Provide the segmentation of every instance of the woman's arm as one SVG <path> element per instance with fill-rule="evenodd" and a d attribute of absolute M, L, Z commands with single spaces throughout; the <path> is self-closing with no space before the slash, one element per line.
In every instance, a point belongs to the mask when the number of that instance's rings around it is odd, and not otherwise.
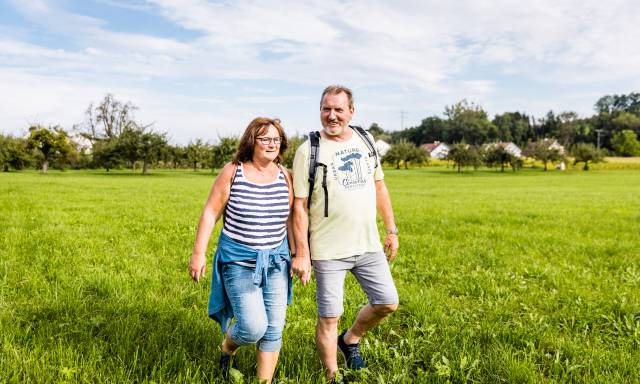
<path fill-rule="evenodd" d="M 221 215 L 229 197 L 231 184 L 232 179 L 237 166 L 231 163 L 227 163 L 224 167 L 214 182 L 200 218 L 193 250 L 189 265 L 189 273 L 193 280 L 198 282 L 204 274 L 206 270 L 206 252 L 209 240 L 214 226 Z"/>

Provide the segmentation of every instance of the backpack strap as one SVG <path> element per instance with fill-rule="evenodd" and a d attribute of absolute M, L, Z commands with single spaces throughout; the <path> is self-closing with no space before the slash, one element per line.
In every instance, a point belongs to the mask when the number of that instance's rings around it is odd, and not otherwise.
<path fill-rule="evenodd" d="M 309 176 L 308 180 L 309 184 L 309 189 L 307 207 L 310 208 L 311 204 L 311 199 L 315 184 L 316 174 L 317 167 L 323 167 L 323 178 L 322 185 L 325 197 L 324 216 L 328 218 L 328 200 L 327 177 L 327 165 L 318 162 L 319 155 L 320 135 L 320 131 L 314 131 L 309 134 L 310 147 L 309 170 Z"/>
<path fill-rule="evenodd" d="M 362 127 L 358 126 L 350 126 L 352 125 L 348 126 L 353 129 L 360 137 L 362 139 L 369 150 L 369 157 L 375 157 L 375 168 L 379 167 L 378 166 L 378 153 L 376 149 L 374 144 L 367 133 Z"/>
<path fill-rule="evenodd" d="M 319 145 L 320 135 L 319 131 L 314 131 L 309 133 L 310 149 L 310 153 L 308 175 L 309 191 L 308 196 L 307 207 L 310 208 L 311 202 L 311 198 L 313 191 L 315 183 L 315 178 L 317 165 L 317 161 L 319 153 Z"/>

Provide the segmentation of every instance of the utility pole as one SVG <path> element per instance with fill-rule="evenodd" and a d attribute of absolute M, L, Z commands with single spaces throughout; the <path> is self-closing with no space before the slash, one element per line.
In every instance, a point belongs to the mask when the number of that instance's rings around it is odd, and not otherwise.
<path fill-rule="evenodd" d="M 603 131 L 603 129 L 596 129 L 597 137 L 597 148 L 599 151 L 600 147 L 600 142 L 601 134 Z"/>
<path fill-rule="evenodd" d="M 407 112 L 403 110 L 400 111 L 401 123 L 401 130 L 404 130 L 404 118 L 407 114 Z"/>

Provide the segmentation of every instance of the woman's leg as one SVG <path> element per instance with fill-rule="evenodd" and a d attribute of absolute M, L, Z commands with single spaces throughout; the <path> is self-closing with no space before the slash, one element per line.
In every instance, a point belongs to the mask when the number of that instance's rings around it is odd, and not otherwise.
<path fill-rule="evenodd" d="M 257 342 L 257 376 L 260 381 L 270 383 L 274 374 L 282 342 L 282 333 L 284 328 L 286 313 L 289 277 L 287 265 L 285 261 L 280 261 L 280 271 L 271 266 L 268 272 L 268 283 L 263 286 L 262 291 L 268 324 L 267 329 L 263 337 Z"/>
<path fill-rule="evenodd" d="M 267 316 L 265 310 L 262 289 L 253 284 L 253 268 L 246 267 L 236 264 L 227 264 L 223 266 L 223 276 L 226 292 L 234 312 L 235 321 L 228 330 L 223 345 L 223 352 L 234 351 L 240 346 L 255 343 L 263 337 L 267 329 Z"/>
<path fill-rule="evenodd" d="M 229 331 L 226 332 L 221 348 L 222 352 L 228 355 L 234 355 L 237 350 L 239 347 L 238 345 L 234 343 L 230 336 Z"/>
<path fill-rule="evenodd" d="M 270 383 L 272 379 L 275 369 L 279 355 L 279 351 L 269 352 L 265 352 L 257 349 L 256 355 L 257 363 L 257 370 L 256 375 L 259 381 L 262 382 Z"/>

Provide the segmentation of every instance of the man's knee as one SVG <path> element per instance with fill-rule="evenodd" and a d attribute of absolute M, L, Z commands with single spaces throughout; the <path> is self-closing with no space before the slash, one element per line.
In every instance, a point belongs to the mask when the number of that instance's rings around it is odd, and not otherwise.
<path fill-rule="evenodd" d="M 391 314 L 397 310 L 398 306 L 398 304 L 372 304 L 372 307 L 374 311 L 377 315 L 381 317 L 385 317 Z"/>
<path fill-rule="evenodd" d="M 320 332 L 330 332 L 336 330 L 337 330 L 338 324 L 340 317 L 323 317 L 319 316 L 317 322 L 317 330 Z"/>

